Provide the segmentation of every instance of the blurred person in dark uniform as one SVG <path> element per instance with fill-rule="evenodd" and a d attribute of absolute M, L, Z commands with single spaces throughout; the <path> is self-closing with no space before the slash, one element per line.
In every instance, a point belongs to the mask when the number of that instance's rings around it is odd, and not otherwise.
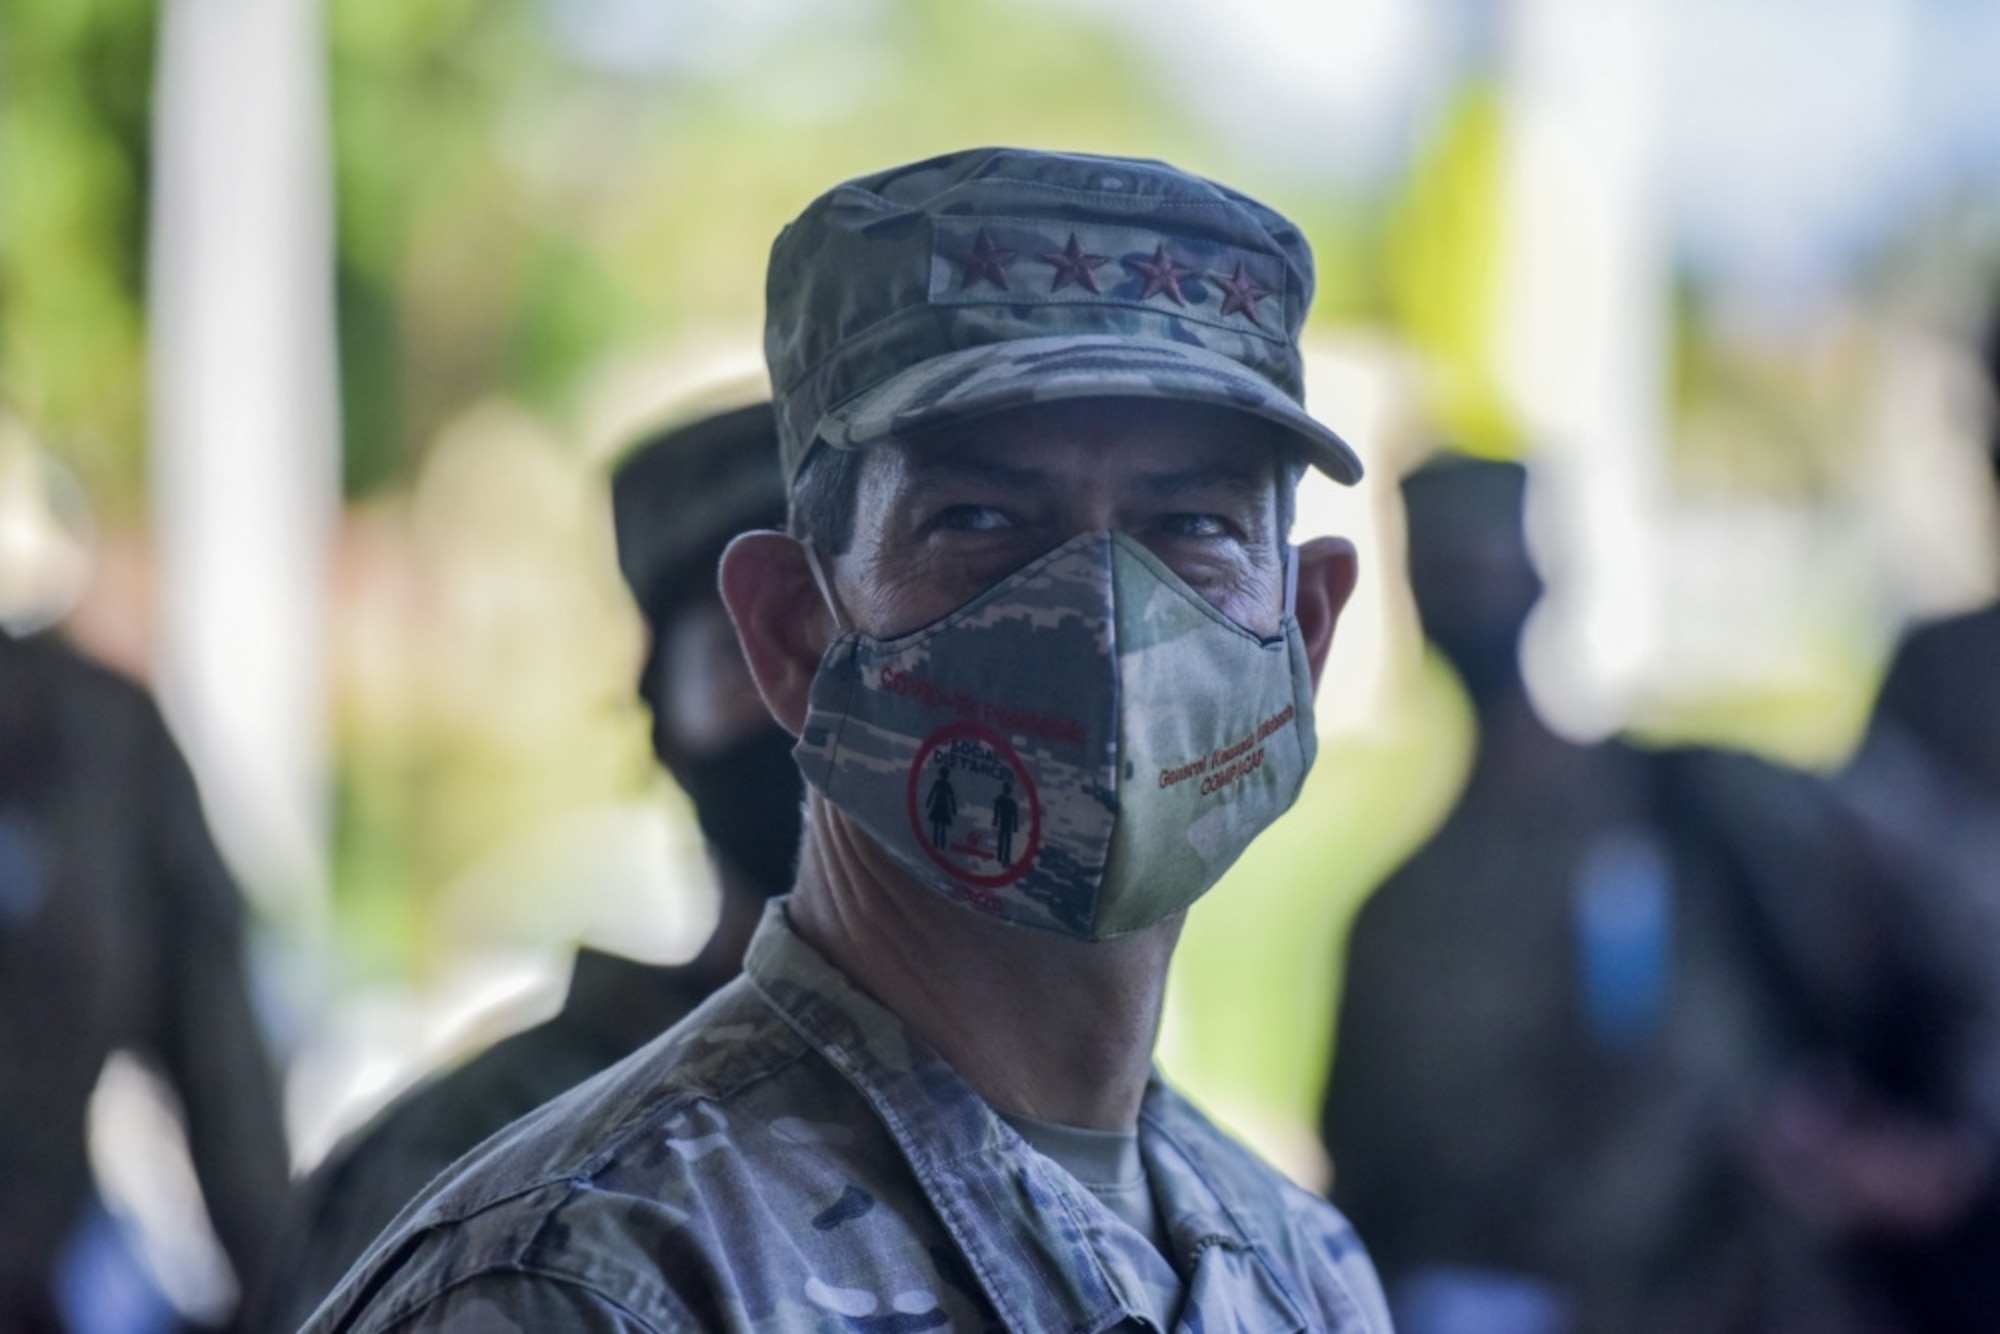
<path fill-rule="evenodd" d="M 88 1107 L 107 1058 L 123 1050 L 145 1059 L 177 1097 L 193 1165 L 216 1233 L 246 1291 L 261 1278 L 286 1187 L 286 1149 L 274 1069 L 250 1001 L 245 952 L 245 906 L 211 839 L 192 777 L 151 698 L 137 685 L 80 655 L 50 631 L 20 639 L 0 633 L 0 1331 L 43 1334 L 102 1328 L 106 1278 L 90 1267 L 107 1215 L 97 1200 L 87 1142 Z"/>
<path fill-rule="evenodd" d="M 2000 866 L 2000 602 L 1917 628 L 1898 645 L 1876 699 L 1865 738 L 1842 780 L 1860 801 L 1950 870 L 1949 890 L 1923 906 L 1972 958 L 1965 966 L 1985 1007 L 1987 1065 L 1938 1087 L 1877 1089 L 1830 1078 L 1798 1089 L 1793 1096 L 1795 1131 L 1772 1151 L 1774 1180 L 1810 1184 L 1805 1201 L 1919 1330 L 1986 1330 L 2000 1315 L 2000 1192 L 2000 1060 L 1990 1054 L 1992 1017 L 2000 1002 L 2000 896 L 1992 880 Z M 1993 313 L 1978 351 L 1988 397 L 1986 449 L 1996 483 L 2000 483 L 2000 312 Z"/>
<path fill-rule="evenodd" d="M 789 888 L 798 846 L 803 788 L 787 734 L 773 723 L 755 691 L 715 584 L 722 546 L 743 529 L 783 525 L 786 503 L 771 408 L 762 403 L 715 414 L 653 434 L 632 449 L 611 477 L 613 514 L 620 568 L 648 624 L 650 646 L 637 688 L 651 711 L 653 752 L 691 799 L 720 891 L 719 922 L 697 957 L 680 966 L 654 965 L 589 948 L 579 951 L 562 1012 L 403 1094 L 346 1141 L 307 1179 L 277 1280 L 257 1324 L 268 1331 L 295 1330 L 399 1209 L 443 1168 L 496 1130 L 626 1056 L 680 1020 L 740 970 L 743 951 L 769 897 Z"/>
<path fill-rule="evenodd" d="M 1797 1116 L 1799 1082 L 1837 1068 L 1857 1088 L 1896 1076 L 1929 1077 L 1962 1050 L 1967 1009 L 1940 944 L 1902 911 L 1920 876 L 1823 782 L 1742 754 L 1696 748 L 1650 751 L 1617 741 L 1582 746 L 1553 733 L 1536 713 L 1519 668 L 1520 636 L 1541 590 L 1523 528 L 1527 473 L 1515 465 L 1445 457 L 1405 479 L 1410 585 L 1426 636 L 1459 675 L 1475 715 L 1478 738 L 1461 796 L 1442 826 L 1362 907 L 1352 931 L 1322 1131 L 1334 1163 L 1333 1197 L 1368 1238 L 1407 1334 L 1678 1330 L 1892 1330 L 1889 1314 L 1856 1291 L 1839 1255 L 1773 1191 L 1767 1173 Z"/>

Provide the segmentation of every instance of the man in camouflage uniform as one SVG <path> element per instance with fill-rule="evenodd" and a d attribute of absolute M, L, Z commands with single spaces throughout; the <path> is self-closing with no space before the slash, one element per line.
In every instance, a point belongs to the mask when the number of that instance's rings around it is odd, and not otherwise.
<path fill-rule="evenodd" d="M 1295 796 L 1313 754 L 1312 693 L 1355 570 L 1345 541 L 1286 542 L 1293 487 L 1304 465 L 1352 482 L 1360 466 L 1344 442 L 1304 413 L 1297 337 L 1313 286 L 1310 252 L 1293 224 L 1239 193 L 1156 162 L 977 149 L 847 182 L 810 205 L 773 247 L 766 342 L 792 499 L 791 531 L 739 537 L 723 558 L 722 589 L 762 697 L 789 733 L 810 788 L 795 892 L 766 912 L 739 980 L 646 1050 L 492 1139 L 407 1211 L 314 1317 L 310 1330 L 540 1329 L 653 1330 L 1386 1330 L 1373 1268 L 1342 1218 L 1225 1137 L 1152 1071 L 1151 1052 L 1183 910 Z M 958 797 L 944 848 L 935 847 L 924 794 L 946 772 Z M 1019 806 L 1010 863 L 998 858 L 991 832 L 1001 790 Z"/>

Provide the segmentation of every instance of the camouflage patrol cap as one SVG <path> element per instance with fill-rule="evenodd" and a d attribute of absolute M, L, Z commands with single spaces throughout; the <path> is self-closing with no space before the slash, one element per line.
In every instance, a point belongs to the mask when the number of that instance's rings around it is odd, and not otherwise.
<path fill-rule="evenodd" d="M 1359 479 L 1361 463 L 1341 437 L 1305 413 L 1298 342 L 1314 284 L 1311 249 L 1295 225 L 1248 196 L 1158 161 L 985 147 L 947 155 L 849 181 L 815 200 L 775 241 L 769 268 L 765 341 L 786 476 L 793 479 L 815 443 L 858 449 L 920 426 L 1051 399 L 1146 397 L 1204 402 L 1253 414 L 1286 427 L 1304 459 L 1343 483 Z"/>
<path fill-rule="evenodd" d="M 655 629 L 698 579 L 713 583 L 718 550 L 736 533 L 764 524 L 782 524 L 785 507 L 785 486 L 779 462 L 772 405 L 767 401 L 716 412 L 658 430 L 637 442 L 615 467 L 611 480 L 614 531 L 620 570 L 647 620 Z"/>

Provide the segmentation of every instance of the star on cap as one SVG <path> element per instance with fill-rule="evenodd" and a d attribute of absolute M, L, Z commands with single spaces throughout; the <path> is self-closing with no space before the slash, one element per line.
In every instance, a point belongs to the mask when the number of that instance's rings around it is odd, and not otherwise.
<path fill-rule="evenodd" d="M 1109 262 L 1109 256 L 1085 253 L 1076 234 L 1071 232 L 1065 250 L 1041 252 L 1038 258 L 1056 268 L 1049 291 L 1055 292 L 1073 283 L 1096 295 L 1101 292 L 1093 271 Z"/>
<path fill-rule="evenodd" d="M 1224 291 L 1220 314 L 1226 316 L 1241 312 L 1257 327 L 1264 328 L 1257 311 L 1257 303 L 1272 294 L 1269 290 L 1255 283 L 1248 275 L 1244 261 L 1239 258 L 1233 275 L 1228 277 L 1212 272 L 1207 275 L 1215 280 Z"/>
<path fill-rule="evenodd" d="M 997 247 L 985 229 L 981 227 L 970 250 L 951 253 L 950 257 L 965 266 L 959 290 L 969 289 L 981 281 L 989 282 L 1002 290 L 1009 290 L 1004 268 L 1017 252 Z"/>
<path fill-rule="evenodd" d="M 1176 264 L 1168 255 L 1164 241 L 1158 244 L 1152 260 L 1127 260 L 1130 266 L 1145 276 L 1146 281 L 1140 299 L 1146 300 L 1164 292 L 1176 305 L 1187 305 L 1180 287 L 1180 279 L 1193 274 L 1196 270 Z"/>

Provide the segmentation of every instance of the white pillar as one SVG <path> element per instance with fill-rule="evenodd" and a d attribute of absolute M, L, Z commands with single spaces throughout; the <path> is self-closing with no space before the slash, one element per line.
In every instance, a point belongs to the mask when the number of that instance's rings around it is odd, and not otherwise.
<path fill-rule="evenodd" d="M 1657 515 L 1663 499 L 1670 249 L 1663 207 L 1658 93 L 1661 73 L 1656 0 L 1515 0 L 1503 40 L 1508 147 L 1502 215 L 1505 284 L 1500 304 L 1498 365 L 1526 419 L 1548 503 L 1537 508 L 1562 564 L 1545 613 L 1531 634 L 1527 659 L 1542 704 L 1558 722 L 1580 731 L 1597 731 L 1622 721 L 1662 630 Z"/>
<path fill-rule="evenodd" d="M 329 157 L 321 13 L 317 0 L 165 0 L 156 88 L 150 253 L 151 463 L 162 607 L 158 668 L 163 700 L 202 783 L 215 833 L 246 888 L 272 909 L 311 907 L 323 885 L 327 818 L 324 745 L 327 549 L 339 503 L 339 436 L 332 293 Z"/>

